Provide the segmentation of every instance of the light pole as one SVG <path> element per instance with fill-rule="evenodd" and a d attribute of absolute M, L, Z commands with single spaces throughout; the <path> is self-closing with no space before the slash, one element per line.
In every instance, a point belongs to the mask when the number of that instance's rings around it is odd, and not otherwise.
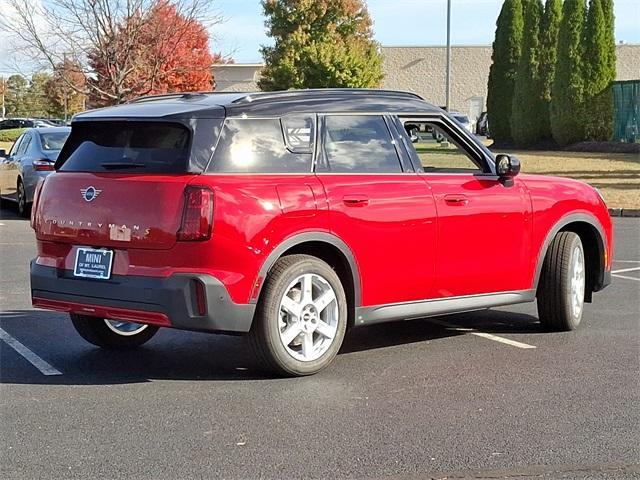
<path fill-rule="evenodd" d="M 445 92 L 446 99 L 445 103 L 447 112 L 450 108 L 450 88 L 451 66 L 451 35 L 450 37 L 451 30 L 450 26 L 451 20 L 451 0 L 447 0 L 447 42 L 446 65 L 446 94 Z"/>

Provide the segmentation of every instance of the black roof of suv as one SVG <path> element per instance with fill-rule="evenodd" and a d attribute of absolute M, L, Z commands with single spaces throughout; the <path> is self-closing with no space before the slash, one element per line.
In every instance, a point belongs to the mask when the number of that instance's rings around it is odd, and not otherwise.
<path fill-rule="evenodd" d="M 441 112 L 439 108 L 427 102 L 418 95 L 407 92 L 371 89 L 310 89 L 269 92 L 240 93 L 212 92 L 179 93 L 142 97 L 125 104 L 91 111 L 76 115 L 73 121 L 126 118 L 218 118 L 243 115 L 251 117 L 267 115 L 282 115 L 294 113 L 331 112 L 411 113 L 420 112 Z"/>

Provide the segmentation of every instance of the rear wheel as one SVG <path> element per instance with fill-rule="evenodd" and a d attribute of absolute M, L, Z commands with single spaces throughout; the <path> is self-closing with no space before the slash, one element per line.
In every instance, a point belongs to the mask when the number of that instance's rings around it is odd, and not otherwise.
<path fill-rule="evenodd" d="M 282 258 L 275 264 L 265 283 L 258 308 L 256 318 L 249 335 L 250 342 L 257 356 L 272 370 L 278 373 L 291 376 L 302 376 L 316 373 L 328 366 L 336 355 L 343 341 L 347 323 L 347 303 L 343 287 L 338 276 L 329 265 L 315 257 L 307 255 L 291 255 Z"/>
<path fill-rule="evenodd" d="M 25 218 L 29 216 L 29 204 L 27 203 L 27 199 L 26 190 L 23 183 L 21 179 L 19 179 L 17 185 L 17 205 L 18 213 L 21 217 Z"/>
<path fill-rule="evenodd" d="M 103 319 L 89 316 L 74 314 L 70 315 L 73 324 L 78 333 L 88 342 L 105 349 L 128 349 L 135 348 L 145 343 L 153 337 L 158 330 L 158 327 L 137 323 Z"/>
<path fill-rule="evenodd" d="M 585 259 L 582 243 L 579 236 L 572 232 L 560 232 L 554 239 L 548 249 L 543 265 L 537 293 L 537 299 L 539 318 L 544 327 L 553 331 L 566 331 L 576 329 L 581 320 L 584 306 L 585 286 Z"/>

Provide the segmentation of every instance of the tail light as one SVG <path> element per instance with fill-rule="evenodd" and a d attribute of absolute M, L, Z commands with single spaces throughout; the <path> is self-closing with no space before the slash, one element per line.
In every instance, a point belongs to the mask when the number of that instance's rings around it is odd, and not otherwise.
<path fill-rule="evenodd" d="M 32 163 L 33 167 L 35 171 L 53 171 L 54 169 L 54 162 L 52 162 L 46 159 L 42 159 L 38 160 L 34 160 Z"/>
<path fill-rule="evenodd" d="M 200 186 L 187 186 L 184 193 L 184 207 L 181 225 L 176 237 L 180 241 L 202 241 L 210 239 L 213 222 L 213 193 L 209 188 Z"/>
<path fill-rule="evenodd" d="M 33 229 L 35 229 L 35 221 L 37 209 L 38 207 L 40 194 L 45 180 L 40 180 L 35 187 L 33 200 L 31 212 L 30 217 L 30 224 Z"/>

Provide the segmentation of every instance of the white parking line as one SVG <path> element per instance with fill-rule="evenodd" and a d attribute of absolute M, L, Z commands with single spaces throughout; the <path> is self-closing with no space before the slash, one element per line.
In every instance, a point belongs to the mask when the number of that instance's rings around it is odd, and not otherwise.
<path fill-rule="evenodd" d="M 62 375 L 62 373 L 44 360 L 9 334 L 0 327 L 0 339 L 12 348 L 40 371 L 44 375 L 50 376 L 51 375 Z"/>
<path fill-rule="evenodd" d="M 631 277 L 623 275 L 616 274 L 612 274 L 613 277 L 636 281 L 640 282 L 640 278 Z"/>
<path fill-rule="evenodd" d="M 610 273 L 615 274 L 626 272 L 636 271 L 640 270 L 640 267 L 634 267 L 630 268 L 622 269 L 612 271 L 612 272 Z"/>
<path fill-rule="evenodd" d="M 427 319 L 427 321 L 446 327 L 449 329 L 473 335 L 515 347 L 525 349 L 534 349 L 538 347 L 531 345 L 525 343 L 519 342 L 502 337 L 478 331 L 472 328 L 468 328 L 453 324 L 440 320 L 431 318 L 433 319 Z"/>

